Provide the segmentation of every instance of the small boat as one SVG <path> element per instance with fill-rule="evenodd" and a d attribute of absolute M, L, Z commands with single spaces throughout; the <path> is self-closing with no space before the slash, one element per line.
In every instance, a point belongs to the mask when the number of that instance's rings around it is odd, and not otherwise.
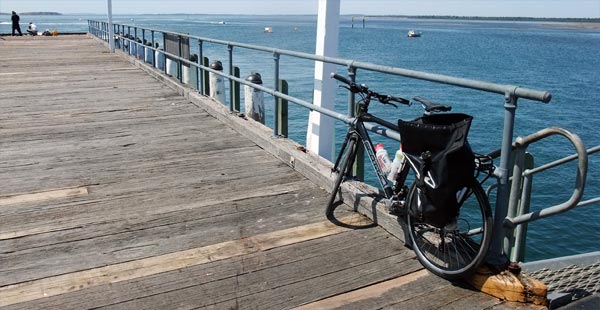
<path fill-rule="evenodd" d="M 264 30 L 265 33 L 272 33 L 273 31 L 274 30 L 270 27 L 265 27 Z"/>
<path fill-rule="evenodd" d="M 413 37 L 419 37 L 421 36 L 421 32 L 413 31 L 415 30 L 412 30 L 408 31 L 408 32 L 407 36 L 412 38 Z"/>

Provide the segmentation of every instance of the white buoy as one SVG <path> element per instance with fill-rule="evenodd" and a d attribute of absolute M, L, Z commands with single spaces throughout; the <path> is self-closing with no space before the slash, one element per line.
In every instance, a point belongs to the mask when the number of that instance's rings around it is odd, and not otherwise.
<path fill-rule="evenodd" d="M 264 96 L 263 92 L 257 89 L 247 85 L 244 85 L 244 100 L 245 112 L 246 116 L 264 124 L 265 124 L 265 115 Z M 259 73 L 251 73 L 245 80 L 254 83 L 252 84 L 262 85 L 262 81 L 261 77 Z"/>
<path fill-rule="evenodd" d="M 225 90 L 224 79 L 220 75 L 210 72 L 209 76 L 210 90 L 209 96 L 219 102 L 225 104 Z M 220 61 L 216 61 L 211 63 L 209 67 L 214 70 L 219 71 L 223 71 L 222 63 Z"/>

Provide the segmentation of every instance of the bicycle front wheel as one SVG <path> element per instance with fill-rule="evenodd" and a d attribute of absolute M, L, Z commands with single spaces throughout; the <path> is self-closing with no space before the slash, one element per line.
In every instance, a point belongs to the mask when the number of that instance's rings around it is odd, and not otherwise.
<path fill-rule="evenodd" d="M 342 158 L 339 162 L 339 164 L 337 172 L 338 174 L 335 180 L 333 189 L 329 197 L 327 206 L 325 211 L 327 216 L 332 216 L 334 209 L 334 203 L 336 199 L 338 192 L 340 186 L 349 169 L 351 169 L 351 166 L 354 160 L 354 156 L 356 155 L 357 142 L 358 138 L 353 136 L 349 140 L 345 148 L 340 150 L 346 154 L 341 154 Z"/>
<path fill-rule="evenodd" d="M 464 192 L 461 206 L 457 218 L 442 228 L 437 227 L 420 221 L 408 212 L 407 217 L 407 225 L 414 250 L 421 264 L 433 273 L 448 280 L 452 280 L 464 277 L 475 271 L 485 258 L 491 240 L 492 230 L 492 216 L 487 196 L 479 183 L 475 181 Z M 413 184 L 407 196 L 407 203 L 409 207 L 417 203 L 418 197 L 417 186 Z"/>

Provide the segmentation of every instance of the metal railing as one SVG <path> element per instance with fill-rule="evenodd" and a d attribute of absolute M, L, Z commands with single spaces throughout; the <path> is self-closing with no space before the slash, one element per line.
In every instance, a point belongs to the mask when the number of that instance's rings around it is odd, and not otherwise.
<path fill-rule="evenodd" d="M 514 145 L 514 165 L 511 179 L 512 185 L 510 196 L 507 216 L 504 220 L 504 227 L 507 229 L 504 242 L 504 253 L 509 254 L 512 261 L 523 261 L 527 227 L 527 223 L 568 211 L 574 208 L 600 203 L 600 197 L 593 198 L 582 201 L 586 180 L 589 155 L 600 152 L 600 145 L 586 150 L 584 144 L 578 136 L 564 129 L 554 127 L 544 129 L 526 137 L 517 139 Z M 565 164 L 577 159 L 577 167 L 574 182 L 574 189 L 570 197 L 564 202 L 532 212 L 530 210 L 531 193 L 534 175 Z M 577 153 L 537 167 L 533 167 L 533 157 L 526 151 L 529 145 L 554 135 L 566 137 L 576 150 Z"/>
<path fill-rule="evenodd" d="M 496 198 L 490 264 L 505 264 L 509 251 L 503 244 L 505 240 L 507 226 L 521 224 L 539 217 L 525 214 L 520 217 L 509 216 L 509 203 L 512 213 L 514 206 L 514 197 L 521 195 L 520 191 L 511 191 L 509 180 L 509 167 L 513 153 L 513 138 L 517 100 L 521 98 L 548 103 L 552 97 L 549 92 L 530 89 L 512 85 L 499 84 L 380 65 L 339 58 L 320 56 L 306 53 L 214 39 L 167 31 L 128 25 L 113 24 L 116 39 L 121 41 L 121 47 L 125 44 L 140 44 L 139 41 L 146 41 L 146 32 L 151 34 L 151 45 L 143 47 L 178 60 L 180 69 L 182 64 L 194 66 L 199 73 L 198 90 L 202 93 L 201 83 L 204 72 L 214 73 L 229 80 L 231 89 L 234 82 L 252 87 L 273 96 L 276 104 L 279 98 L 325 115 L 348 124 L 354 121 L 354 98 L 351 93 L 348 97 L 348 111 L 346 115 L 313 104 L 298 98 L 282 93 L 279 88 L 280 72 L 280 57 L 284 56 L 339 65 L 347 68 L 349 80 L 354 81 L 358 69 L 465 88 L 503 95 L 501 102 L 505 108 L 502 144 L 497 154 L 500 158 L 500 162 L 495 172 L 497 193 Z M 274 82 L 272 88 L 251 83 L 234 75 L 234 49 L 243 49 L 264 52 L 272 55 L 274 67 Z M 155 47 L 155 33 L 169 34 L 197 41 L 199 52 L 198 62 L 193 62 L 165 52 Z M 229 66 L 229 74 L 212 69 L 203 62 L 203 44 L 207 42 L 227 47 Z M 89 32 L 108 42 L 108 23 L 89 20 Z M 366 124 L 368 129 L 380 135 L 400 141 L 400 133 L 390 130 L 384 130 L 376 125 Z M 575 143 L 579 159 L 586 157 L 585 161 L 580 163 L 586 169 L 580 169 L 578 178 L 585 182 L 585 175 L 587 168 L 587 154 L 582 156 L 580 141 Z M 273 134 L 278 137 L 278 118 L 274 116 Z M 517 143 L 529 144 L 538 139 L 530 136 Z M 577 204 L 582 195 L 577 194 L 569 203 L 569 209 L 572 203 Z M 564 205 L 558 212 L 554 207 L 549 213 L 563 212 Z M 234 104 L 230 97 L 230 111 L 234 111 Z M 275 104 L 275 116 L 279 113 Z M 137 38 L 140 29 L 142 38 Z M 570 140 L 573 135 L 567 134 Z"/>

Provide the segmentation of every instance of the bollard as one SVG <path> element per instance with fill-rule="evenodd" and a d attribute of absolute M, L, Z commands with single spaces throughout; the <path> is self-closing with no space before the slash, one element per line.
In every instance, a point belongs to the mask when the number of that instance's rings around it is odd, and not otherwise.
<path fill-rule="evenodd" d="M 151 64 L 153 67 L 154 65 L 154 51 L 150 48 L 152 48 L 152 44 L 149 42 L 147 42 L 145 49 L 145 62 Z"/>
<path fill-rule="evenodd" d="M 141 60 L 144 55 L 144 51 L 145 49 L 143 45 L 141 40 L 138 38 L 136 38 L 136 59 Z"/>
<path fill-rule="evenodd" d="M 166 74 L 176 78 L 178 77 L 178 62 L 175 60 L 170 59 L 172 58 L 167 57 L 166 58 Z"/>
<path fill-rule="evenodd" d="M 165 68 L 165 56 L 162 52 L 162 49 L 160 48 L 158 42 L 157 44 L 156 42 L 155 47 L 157 49 L 155 52 L 155 59 L 156 59 L 155 63 L 155 67 L 160 70 L 164 72 Z"/>
<path fill-rule="evenodd" d="M 225 88 L 224 81 L 223 77 L 217 74 L 211 72 L 209 75 L 210 85 L 209 90 L 210 88 L 210 97 L 214 98 L 218 102 L 225 104 Z M 215 61 L 210 64 L 210 68 L 217 71 L 223 71 L 222 63 L 219 61 Z"/>
<path fill-rule="evenodd" d="M 192 66 L 184 63 L 182 66 L 182 75 L 183 83 L 186 84 L 190 85 L 191 87 L 195 89 L 197 88 L 198 80 L 198 73 L 195 66 Z M 198 58 L 197 54 L 192 54 L 194 55 L 191 55 L 189 60 L 192 62 L 197 62 Z"/>
<path fill-rule="evenodd" d="M 245 107 L 245 112 L 247 116 L 265 125 L 265 109 L 263 97 L 264 97 L 263 92 L 245 84 L 244 88 L 245 98 L 244 97 Z M 260 73 L 253 72 L 245 79 L 253 84 L 262 85 L 262 81 Z"/>
<path fill-rule="evenodd" d="M 128 36 L 129 41 L 128 39 L 127 43 L 128 42 L 129 55 L 134 55 L 135 49 L 135 42 L 131 40 L 133 38 L 130 36 Z"/>

